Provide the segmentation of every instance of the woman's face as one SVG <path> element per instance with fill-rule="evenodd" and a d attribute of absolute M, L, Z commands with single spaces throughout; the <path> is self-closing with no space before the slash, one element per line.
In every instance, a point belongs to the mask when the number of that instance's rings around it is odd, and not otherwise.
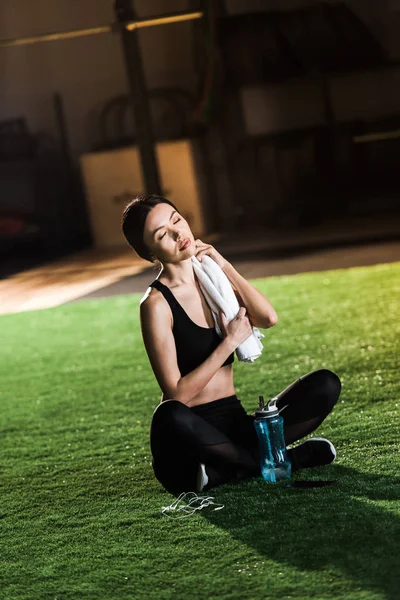
<path fill-rule="evenodd" d="M 195 244 L 193 235 L 188 223 L 173 207 L 166 203 L 161 203 L 154 206 L 146 219 L 143 238 L 145 243 L 153 254 L 163 263 L 176 263 L 189 258 L 195 254 Z M 180 249 L 186 240 L 190 240 L 186 248 Z"/>

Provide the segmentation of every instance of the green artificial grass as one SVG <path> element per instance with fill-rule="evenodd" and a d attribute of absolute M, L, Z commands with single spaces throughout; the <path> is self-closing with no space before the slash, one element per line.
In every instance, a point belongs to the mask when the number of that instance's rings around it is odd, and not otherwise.
<path fill-rule="evenodd" d="M 225 506 L 217 512 L 210 507 L 181 521 L 166 518 L 160 509 L 176 500 L 155 480 L 150 462 L 149 427 L 152 414 L 161 396 L 143 345 L 138 318 L 141 294 L 76 303 L 46 310 L 0 317 L 1 478 L 0 533 L 0 598 L 10 600 L 122 599 L 214 599 L 379 600 L 400 598 L 398 549 L 400 545 L 399 486 L 399 395 L 400 263 L 257 280 L 251 282 L 269 298 L 280 316 L 277 326 L 265 332 L 263 355 L 253 364 L 234 363 L 236 391 L 248 413 L 257 407 L 259 394 L 270 398 L 302 374 L 321 368 L 333 369 L 342 380 L 342 394 L 336 407 L 314 435 L 329 437 L 337 448 L 337 461 L 329 466 L 297 472 L 294 479 L 338 479 L 336 486 L 304 490 L 279 488 L 260 479 L 215 488 L 208 493 Z"/>

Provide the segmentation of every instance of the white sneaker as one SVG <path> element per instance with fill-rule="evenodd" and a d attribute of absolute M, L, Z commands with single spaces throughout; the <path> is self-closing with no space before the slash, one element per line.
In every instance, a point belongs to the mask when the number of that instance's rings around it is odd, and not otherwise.
<path fill-rule="evenodd" d="M 197 480 L 197 491 L 199 492 L 203 491 L 203 490 L 206 484 L 207 486 L 208 481 L 208 477 L 206 473 L 205 466 L 205 464 L 201 463 L 200 463 L 198 471 Z"/>

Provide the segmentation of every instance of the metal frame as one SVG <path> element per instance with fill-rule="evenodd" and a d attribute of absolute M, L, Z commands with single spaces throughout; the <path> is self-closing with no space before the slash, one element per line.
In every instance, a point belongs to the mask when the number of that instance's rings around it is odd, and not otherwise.
<path fill-rule="evenodd" d="M 0 40 L 0 49 L 9 47 L 22 46 L 33 44 L 115 32 L 120 33 L 122 42 L 129 87 L 129 93 L 131 100 L 134 114 L 143 175 L 146 193 L 162 193 L 159 171 L 155 151 L 154 137 L 141 55 L 137 35 L 138 30 L 144 28 L 199 19 L 204 16 L 204 11 L 194 11 L 182 12 L 142 19 L 137 19 L 131 0 L 114 0 L 114 8 L 116 16 L 116 22 L 112 24 L 90 28 L 21 38 L 7 39 Z"/>
<path fill-rule="evenodd" d="M 49 41 L 53 41 L 114 32 L 119 32 L 124 29 L 131 31 L 137 29 L 167 24 L 199 19 L 205 15 L 202 11 L 191 11 L 189 12 L 181 12 L 163 16 L 153 17 L 146 19 L 130 19 L 125 22 L 119 21 L 113 24 L 90 28 L 44 34 L 22 38 L 0 39 L 0 48 L 16 46 L 21 46 Z"/>

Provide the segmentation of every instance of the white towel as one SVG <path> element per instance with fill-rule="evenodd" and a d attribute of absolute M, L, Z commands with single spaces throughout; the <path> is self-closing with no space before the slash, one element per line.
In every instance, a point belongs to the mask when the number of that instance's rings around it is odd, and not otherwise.
<path fill-rule="evenodd" d="M 224 337 L 220 322 L 219 308 L 222 310 L 229 322 L 238 314 L 240 307 L 232 286 L 228 278 L 218 264 L 209 255 L 202 255 L 202 259 L 201 263 L 195 256 L 191 257 L 193 268 L 201 289 L 212 312 L 217 333 L 222 338 Z M 236 350 L 236 354 L 239 360 L 245 362 L 252 362 L 261 355 L 263 345 L 259 340 L 266 336 L 259 331 L 258 327 L 253 327 L 253 332 Z"/>

